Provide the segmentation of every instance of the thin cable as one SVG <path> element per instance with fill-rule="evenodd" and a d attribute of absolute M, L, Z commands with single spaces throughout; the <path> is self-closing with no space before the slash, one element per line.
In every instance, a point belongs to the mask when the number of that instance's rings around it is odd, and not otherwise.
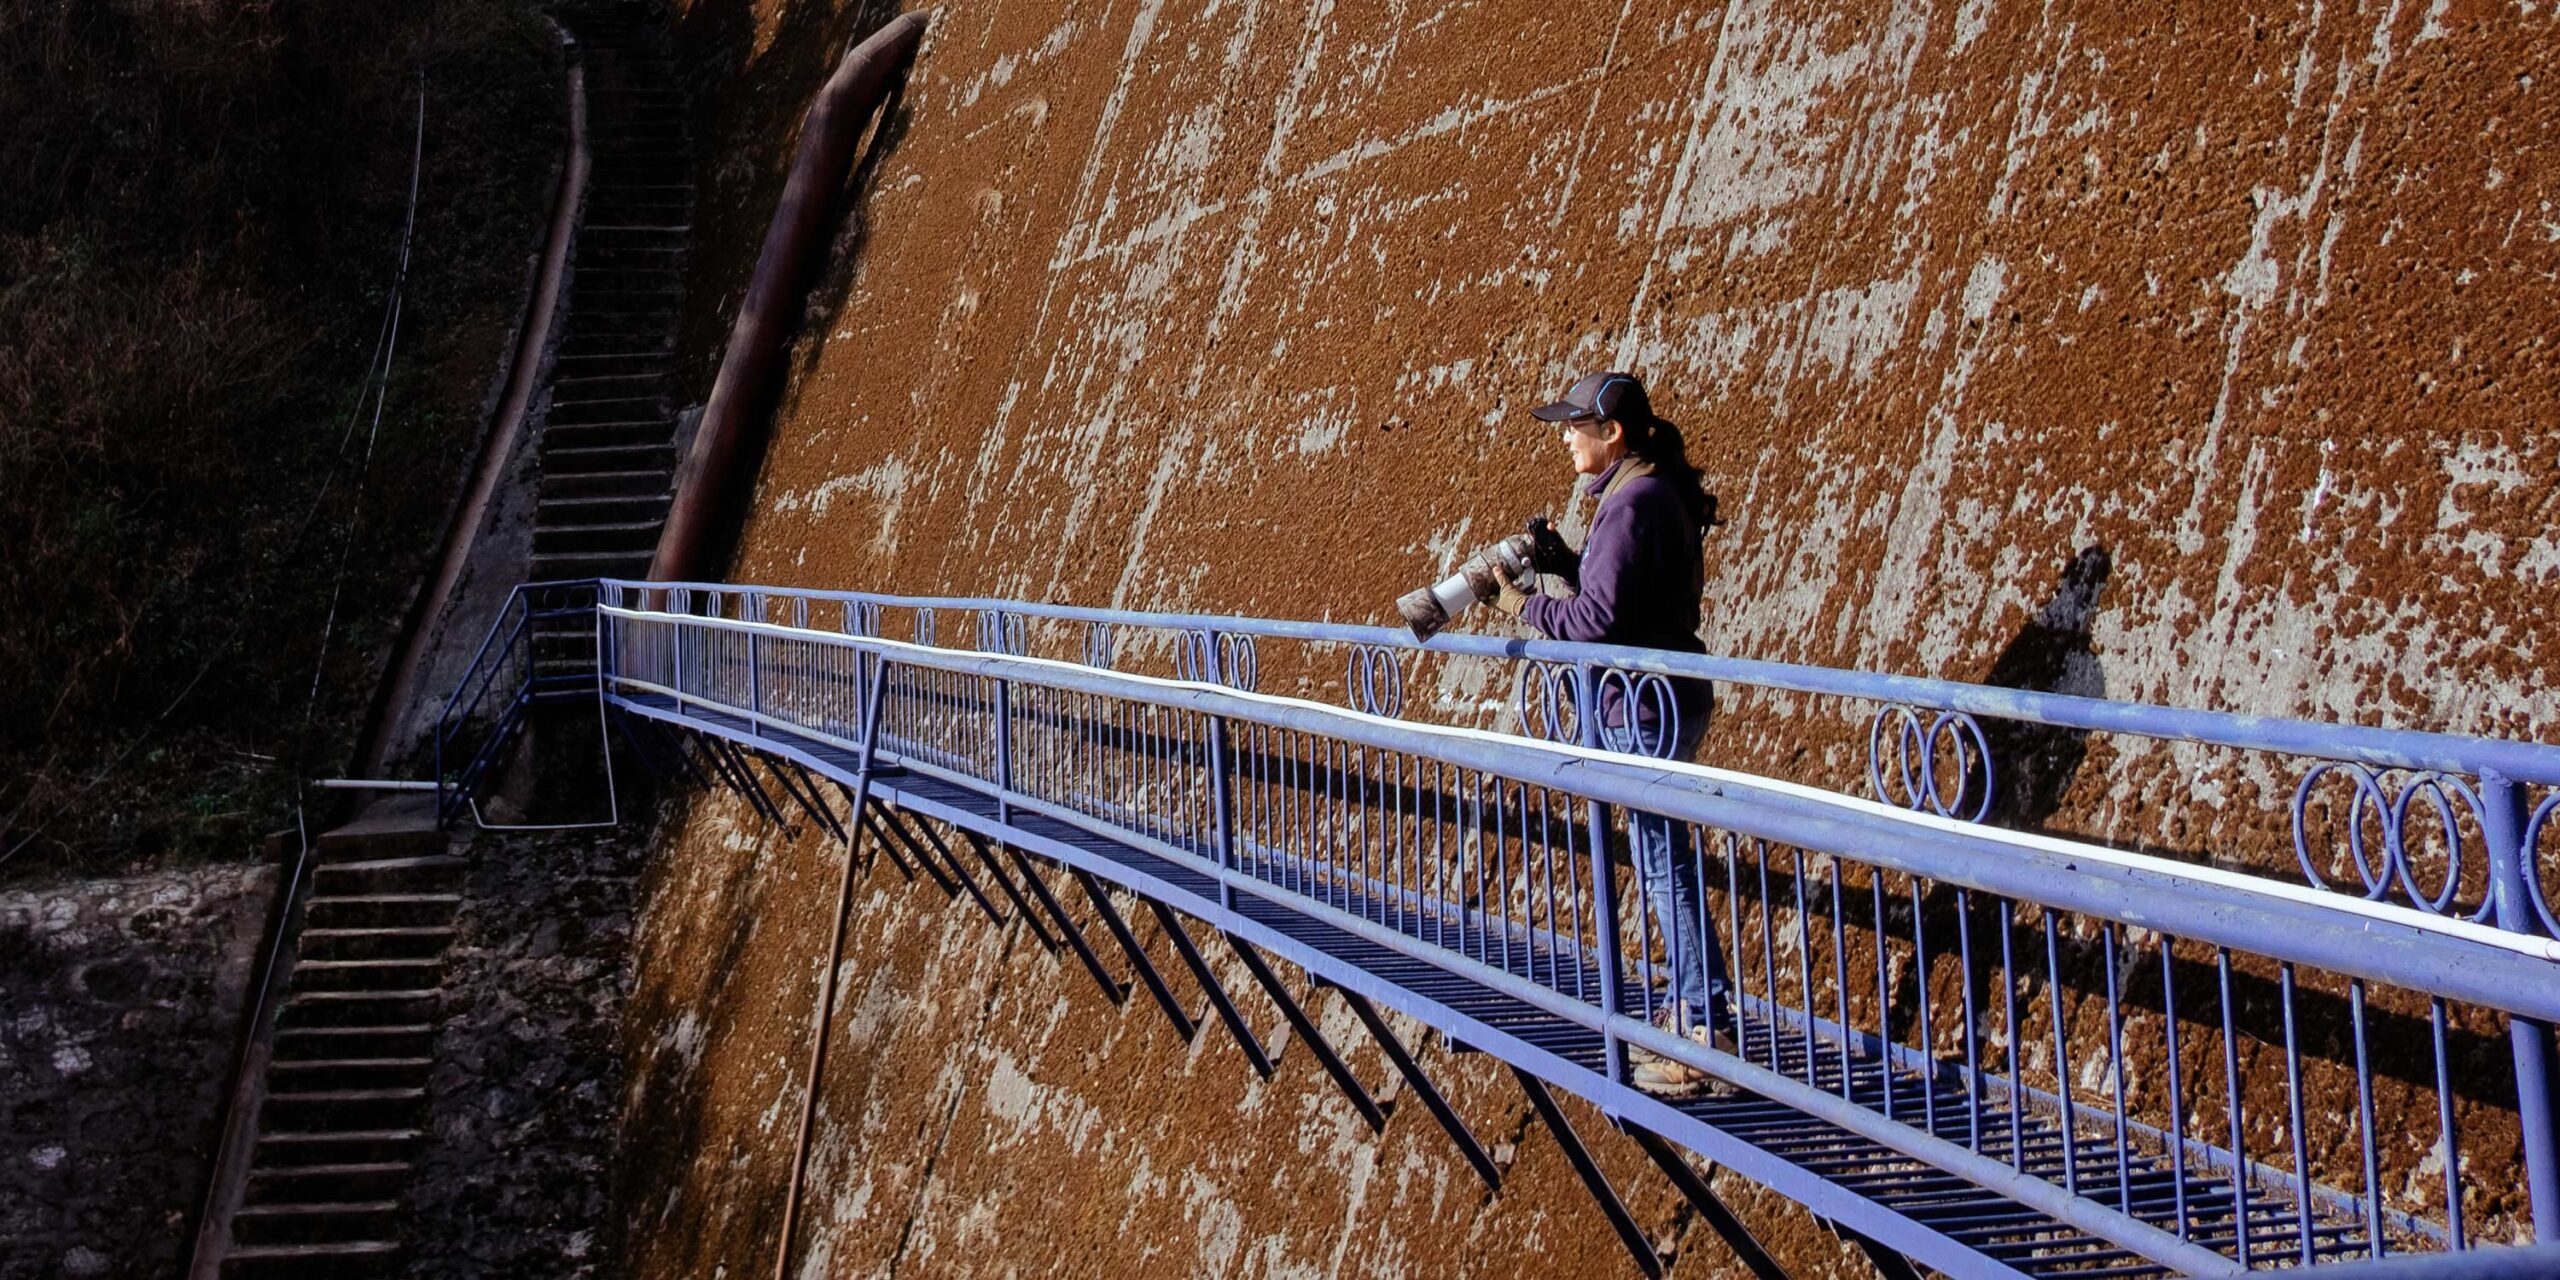
<path fill-rule="evenodd" d="M 372 405 L 358 477 L 336 567 L 309 688 L 297 747 L 286 759 L 293 772 L 298 826 L 305 801 L 303 757 L 307 752 L 352 551 L 364 515 L 365 479 L 376 447 L 404 310 L 405 283 L 411 261 L 423 162 L 423 136 L 426 93 L 422 70 L 419 75 L 411 183 L 397 269 L 388 298 L 378 363 L 368 369 Z M 364 405 L 361 395 L 341 446 L 341 455 Z"/>

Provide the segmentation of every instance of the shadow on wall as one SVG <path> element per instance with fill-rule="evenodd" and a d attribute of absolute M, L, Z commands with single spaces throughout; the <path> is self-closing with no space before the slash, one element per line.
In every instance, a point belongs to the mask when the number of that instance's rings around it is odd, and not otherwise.
<path fill-rule="evenodd" d="M 785 181 L 798 140 L 801 116 L 847 50 L 903 11 L 897 0 L 788 0 L 762 7 L 753 0 L 678 0 L 673 39 L 694 106 L 696 139 L 755 138 L 763 143 L 751 152 L 697 155 L 695 258 L 687 285 L 689 305 L 679 341 L 685 394 L 697 403 L 706 397 Z M 905 128 L 902 83 L 892 86 L 872 136 L 837 206 L 847 211 Z M 857 221 L 848 220 L 831 246 L 829 261 L 811 297 L 838 298 L 864 234 Z M 758 40 L 758 8 L 771 9 L 770 37 Z M 815 355 L 812 345 L 794 362 L 795 372 Z M 811 314 L 804 327 L 824 324 L 828 315 Z"/>
<path fill-rule="evenodd" d="M 2111 555 L 2102 545 L 2083 548 L 2065 567 L 2049 598 L 1995 659 L 1981 682 L 1989 686 L 2099 698 L 2106 697 L 2105 672 L 2091 642 L 2091 626 L 2112 568 Z M 1989 817 L 1997 824 L 2021 830 L 2039 830 L 2052 817 L 2088 754 L 2087 731 L 2013 721 L 1987 720 L 1981 725 L 1995 773 L 1997 787 Z"/>

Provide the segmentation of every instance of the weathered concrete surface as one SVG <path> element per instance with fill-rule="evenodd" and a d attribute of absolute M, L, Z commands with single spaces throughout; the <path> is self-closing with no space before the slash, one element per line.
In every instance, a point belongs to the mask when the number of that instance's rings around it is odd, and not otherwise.
<path fill-rule="evenodd" d="M 1732 524 L 1709 538 L 1706 639 L 1713 650 L 2249 711 L 2538 737 L 2553 720 L 2553 621 L 2534 607 L 2560 567 L 2550 323 L 2560 312 L 2560 18 L 2547 8 L 2402 3 L 2151 12 L 2091 4 L 1319 3 L 1127 0 L 1083 6 L 945 5 L 813 317 L 736 578 L 1384 621 L 1393 597 L 1529 514 L 1568 506 L 1560 449 L 1521 412 L 1589 368 L 1635 367 L 1678 423 Z M 1113 1013 L 1049 960 L 1000 946 L 929 892 L 889 887 L 860 901 L 835 1069 L 824 1094 L 807 1274 L 1128 1270 L 1464 1274 L 1501 1267 L 1614 1274 L 1625 1264 L 1542 1138 L 1519 1143 L 1524 1175 L 1485 1207 L 1442 1142 L 1407 1115 L 1373 1145 L 1304 1060 L 1255 1086 L 1213 1029 L 1185 1048 L 1141 1005 Z M 644 929 L 633 1119 L 674 1115 L 629 1199 L 641 1275 L 769 1265 L 832 872 L 815 842 L 771 843 L 718 803 L 678 830 Z M 2279 866 L 2289 766 L 2119 739 L 2039 740 L 2008 819 L 2196 857 Z M 758 228 L 819 54 L 859 24 L 856 7 L 695 0 L 717 154 L 704 205 Z M 1839 786 L 1864 777 L 1862 710 L 1741 697 L 1709 748 L 1721 760 Z M 1458 665 L 1417 672 L 1428 716 L 1476 717 L 1499 689 Z M 1482 1060 L 1459 1062 L 1461 1106 L 1493 1135 L 1513 1133 L 1522 1111 Z M 1755 1205 L 1748 1215 L 1817 1274 L 1842 1257 L 1795 1209 Z M 733 297 L 752 244 L 706 252 L 693 297 Z M 2422 1208 L 2430 1156 L 2416 1136 L 2387 1165 Z M 2465 1039 L 2464 1065 L 2495 1075 L 2495 1030 Z M 1659 1226 L 1670 1206 L 1649 1178 L 1640 1210 Z"/>
<path fill-rule="evenodd" d="M 444 1008 L 430 1084 L 429 1135 L 409 1197 L 414 1208 L 408 1275 L 414 1277 L 545 1276 L 562 1280 L 611 1274 L 604 1235 L 624 1063 L 614 1034 L 629 992 L 631 928 L 643 846 L 627 833 L 572 832 L 477 841 L 455 942 L 445 958 Z"/>
<path fill-rule="evenodd" d="M 275 868 L 232 866 L 60 883 L 0 892 L 0 1278 L 153 1276 L 176 1270 L 203 1188 L 260 943 L 276 891 Z"/>

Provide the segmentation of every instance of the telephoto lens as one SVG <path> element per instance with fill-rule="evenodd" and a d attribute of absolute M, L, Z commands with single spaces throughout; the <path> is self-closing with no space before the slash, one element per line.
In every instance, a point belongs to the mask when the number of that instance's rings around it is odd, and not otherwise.
<path fill-rule="evenodd" d="M 1493 599 L 1506 583 L 1524 591 L 1535 591 L 1534 544 L 1529 534 L 1514 534 L 1479 551 L 1462 561 L 1453 573 L 1435 585 L 1409 593 L 1397 600 L 1397 609 L 1417 641 L 1425 641 L 1447 627 L 1455 616 L 1472 604 Z"/>

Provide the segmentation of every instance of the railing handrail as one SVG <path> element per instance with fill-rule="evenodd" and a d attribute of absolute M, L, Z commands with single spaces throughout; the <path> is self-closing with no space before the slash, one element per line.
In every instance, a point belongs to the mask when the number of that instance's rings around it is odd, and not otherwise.
<path fill-rule="evenodd" d="M 1484 657 L 1599 666 L 1769 689 L 1906 705 L 2072 729 L 2268 752 L 2375 767 L 2501 777 L 2525 783 L 2560 785 L 2560 745 L 2190 708 L 1773 661 L 1599 644 L 1443 633 L 1421 642 L 1400 628 L 1206 614 L 1158 613 L 970 597 L 940 597 L 713 582 L 651 582 L 607 578 L 600 585 L 630 590 L 667 590 L 834 601 L 884 607 L 990 611 L 1055 620 L 1363 645 Z"/>
<path fill-rule="evenodd" d="M 1464 728 L 1406 722 L 1292 697 L 1092 668 L 1061 660 L 957 650 L 771 623 L 613 606 L 600 601 L 597 609 L 616 618 L 781 637 L 887 656 L 895 661 L 965 675 L 1010 679 L 1329 736 L 1384 750 L 1414 753 L 1638 811 L 1845 856 L 1868 864 L 2254 954 L 2434 993 L 2527 1017 L 2560 1021 L 2560 942 L 2378 903 L 2068 841 L 1928 817 L 1887 805 L 1701 765 L 1660 761 Z M 696 701 L 694 696 L 612 672 L 609 681 Z M 822 731 L 748 711 L 755 718 L 823 740 Z"/>

